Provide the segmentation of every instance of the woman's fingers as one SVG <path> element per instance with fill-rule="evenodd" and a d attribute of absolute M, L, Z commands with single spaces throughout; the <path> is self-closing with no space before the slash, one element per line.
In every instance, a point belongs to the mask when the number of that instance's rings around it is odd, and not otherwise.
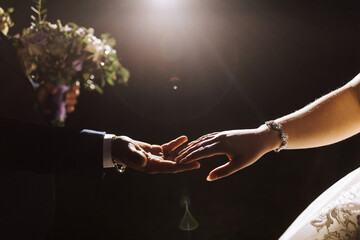
<path fill-rule="evenodd" d="M 206 141 L 206 139 L 201 142 L 199 142 L 196 144 L 191 145 L 180 151 L 178 155 L 175 159 L 176 163 L 177 162 L 185 163 L 190 161 L 188 157 L 196 152 L 197 152 L 197 155 L 213 153 L 217 150 L 218 146 L 216 139 L 217 138 L 210 138 L 208 139 Z M 198 151 L 199 149 L 200 151 L 200 152 Z"/>
<path fill-rule="evenodd" d="M 199 143 L 203 137 L 200 138 L 189 143 L 183 148 L 178 152 L 178 155 L 181 155 L 182 154 L 190 148 Z"/>
<path fill-rule="evenodd" d="M 193 150 L 186 155 L 181 159 L 179 161 L 180 164 L 184 164 L 195 161 L 205 158 L 212 157 L 212 156 L 224 154 L 225 153 L 218 148 L 218 144 L 217 142 L 213 142 L 205 145 L 205 144 Z"/>
<path fill-rule="evenodd" d="M 183 155 L 190 151 L 200 144 L 209 143 L 209 141 L 213 140 L 217 137 L 215 137 L 216 133 L 212 133 L 203 136 L 196 140 L 191 142 L 183 149 L 178 153 L 178 156 Z"/>

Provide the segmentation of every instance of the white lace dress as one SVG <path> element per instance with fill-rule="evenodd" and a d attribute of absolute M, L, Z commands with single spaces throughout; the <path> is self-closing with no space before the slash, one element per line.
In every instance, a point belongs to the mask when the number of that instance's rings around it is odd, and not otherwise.
<path fill-rule="evenodd" d="M 306 208 L 279 239 L 281 240 L 360 240 L 360 167 L 340 180 L 328 189 Z"/>

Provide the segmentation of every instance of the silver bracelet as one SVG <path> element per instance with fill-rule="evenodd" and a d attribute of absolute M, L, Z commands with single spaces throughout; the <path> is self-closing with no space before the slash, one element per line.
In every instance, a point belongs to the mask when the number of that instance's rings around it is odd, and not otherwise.
<path fill-rule="evenodd" d="M 118 173 L 124 173 L 126 168 L 126 165 L 124 164 L 120 164 L 116 162 L 116 158 L 114 157 L 112 153 L 111 154 L 112 162 L 114 167 Z M 116 136 L 112 137 L 111 142 L 113 146 L 113 143 L 116 138 Z"/>
<path fill-rule="evenodd" d="M 271 130 L 274 130 L 279 132 L 280 134 L 280 138 L 282 141 L 282 143 L 280 147 L 274 150 L 276 152 L 278 152 L 286 148 L 287 147 L 287 143 L 288 135 L 284 132 L 281 124 L 274 122 L 276 121 L 270 120 L 272 121 L 266 121 L 265 123 L 267 127 Z"/>

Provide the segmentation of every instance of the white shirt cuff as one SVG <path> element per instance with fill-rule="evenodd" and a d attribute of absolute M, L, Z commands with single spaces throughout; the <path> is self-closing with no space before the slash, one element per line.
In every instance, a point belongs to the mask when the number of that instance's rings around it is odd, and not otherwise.
<path fill-rule="evenodd" d="M 113 164 L 112 159 L 111 148 L 112 142 L 112 138 L 116 135 L 112 134 L 105 134 L 103 142 L 103 168 L 110 168 L 114 167 Z"/>

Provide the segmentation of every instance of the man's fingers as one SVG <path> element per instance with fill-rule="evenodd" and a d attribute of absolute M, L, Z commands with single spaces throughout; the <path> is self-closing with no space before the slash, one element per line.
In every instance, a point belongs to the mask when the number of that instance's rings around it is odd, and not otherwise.
<path fill-rule="evenodd" d="M 199 162 L 194 162 L 187 164 L 178 164 L 174 162 L 165 160 L 161 160 L 163 161 L 148 161 L 148 163 L 146 167 L 146 172 L 154 174 L 157 173 L 176 173 L 191 170 L 197 169 L 201 166 Z"/>
<path fill-rule="evenodd" d="M 162 145 L 162 147 L 164 151 L 165 152 L 169 152 L 173 151 L 177 148 L 189 140 L 188 139 L 186 136 L 181 136 L 179 137 L 178 138 L 167 143 Z"/>
<path fill-rule="evenodd" d="M 78 96 L 78 94 L 74 91 L 73 90 L 71 91 L 66 92 L 65 97 L 65 99 L 71 98 L 76 99 Z"/>
<path fill-rule="evenodd" d="M 64 100 L 67 106 L 67 112 L 70 113 L 74 111 L 75 110 L 74 106 L 78 103 L 77 98 L 79 96 L 80 92 L 80 83 L 78 82 L 76 82 L 75 85 L 72 86 L 71 90 L 70 90 L 65 93 Z"/>
<path fill-rule="evenodd" d="M 163 150 L 161 146 L 159 145 L 152 145 L 148 143 L 144 142 L 143 142 L 136 140 L 136 142 L 140 148 L 141 148 L 145 151 L 157 156 L 163 156 Z"/>
<path fill-rule="evenodd" d="M 67 112 L 70 113 L 74 112 L 75 110 L 75 105 L 78 103 L 77 98 L 79 94 L 75 92 L 80 90 L 77 89 L 77 90 L 73 90 L 69 91 L 65 94 L 65 103 L 67 106 Z"/>
<path fill-rule="evenodd" d="M 77 103 L 77 99 L 75 98 L 66 98 L 65 100 L 65 104 L 68 105 L 76 105 Z"/>
<path fill-rule="evenodd" d="M 75 111 L 75 107 L 73 105 L 69 105 L 67 106 L 66 107 L 67 113 L 71 113 Z"/>
<path fill-rule="evenodd" d="M 153 145 L 145 143 L 142 144 L 144 145 L 140 144 L 139 143 L 140 147 L 141 147 L 146 151 L 156 156 L 163 156 L 163 150 L 161 146 L 159 145 Z"/>
<path fill-rule="evenodd" d="M 159 156 L 163 156 L 163 150 L 161 146 L 157 145 L 151 145 L 150 152 L 152 154 Z"/>
<path fill-rule="evenodd" d="M 80 86 L 81 88 L 80 83 L 78 80 L 72 87 L 71 90 L 76 92 L 78 90 L 80 90 Z M 77 92 L 80 93 L 79 91 Z"/>

